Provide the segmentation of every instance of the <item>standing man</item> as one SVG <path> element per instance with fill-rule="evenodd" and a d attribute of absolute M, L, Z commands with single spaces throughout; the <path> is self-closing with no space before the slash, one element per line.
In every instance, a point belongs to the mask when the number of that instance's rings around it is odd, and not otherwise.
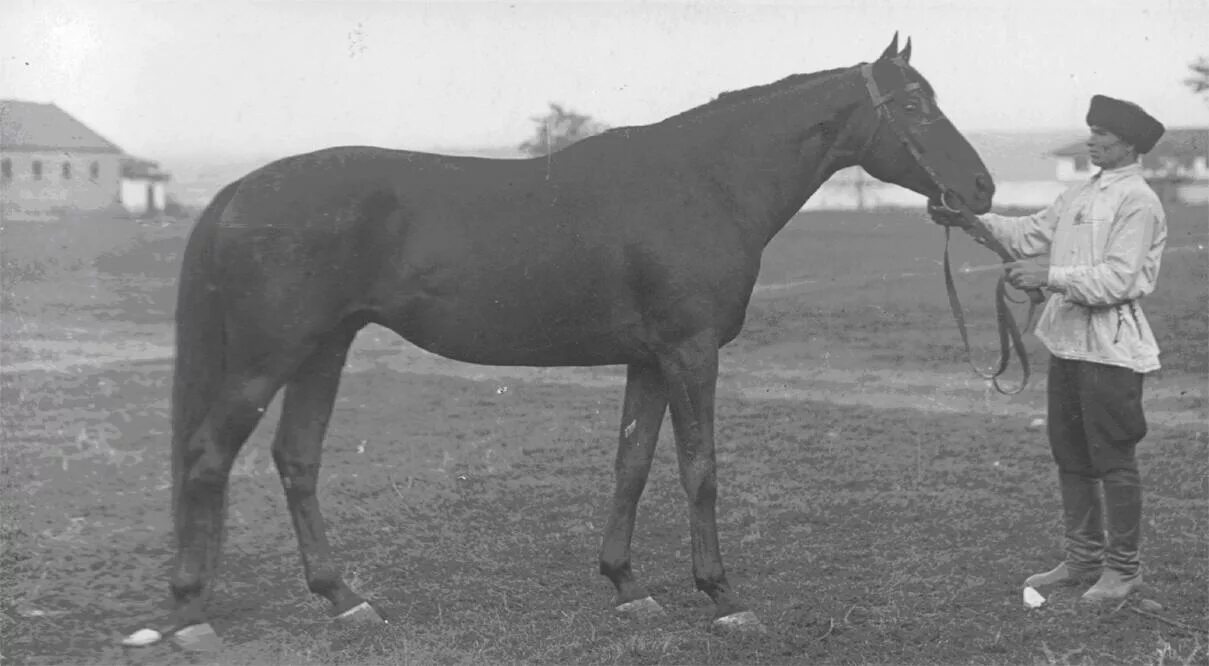
<path fill-rule="evenodd" d="M 1053 569 L 1027 577 L 1027 587 L 1096 581 L 1081 597 L 1089 602 L 1122 599 L 1142 583 L 1139 547 L 1141 533 L 1142 487 L 1134 450 L 1147 431 L 1141 400 L 1144 374 L 1159 369 L 1159 349 L 1138 301 L 1155 289 L 1166 239 L 1166 219 L 1160 200 L 1144 179 L 1138 157 L 1151 150 L 1164 131 L 1163 125 L 1136 104 L 1096 94 L 1085 117 L 1091 132 L 1087 142 L 1090 161 L 1101 170 L 1088 181 L 1070 188 L 1045 210 L 1030 216 L 1010 217 L 988 214 L 979 218 L 1020 261 L 1010 269 L 1009 280 L 1015 288 L 1043 288 L 1051 293 L 1036 326 L 1036 335 L 1051 353 L 1048 381 L 1048 437 L 1058 470 L 1065 528 L 1065 559 Z M 960 219 L 930 205 L 931 217 L 940 224 L 960 225 Z"/>

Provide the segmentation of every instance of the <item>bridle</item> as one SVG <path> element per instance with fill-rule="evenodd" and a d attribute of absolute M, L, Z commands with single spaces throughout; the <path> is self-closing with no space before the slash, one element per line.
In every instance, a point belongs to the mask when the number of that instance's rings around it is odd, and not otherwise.
<path fill-rule="evenodd" d="M 967 361 L 976 374 L 990 381 L 998 392 L 1010 395 L 1020 393 L 1027 385 L 1030 375 L 1030 367 L 1022 336 L 1008 303 L 1020 303 L 1008 297 L 1006 272 L 1000 276 L 995 293 L 996 316 L 1000 345 L 1000 356 L 994 370 L 983 371 L 974 364 L 964 315 L 953 280 L 949 250 L 951 234 L 950 226 L 946 225 L 943 264 L 945 284 L 950 306 L 962 340 Z M 879 122 L 858 154 L 858 163 L 863 163 L 883 124 L 888 125 L 898 140 L 910 154 L 918 166 L 923 169 L 940 193 L 938 207 L 963 219 L 962 227 L 974 240 L 995 252 L 1005 264 L 1015 261 L 1015 257 L 1000 243 L 980 220 L 966 208 L 959 196 L 954 204 L 948 201 L 950 195 L 957 196 L 946 188 L 936 169 L 931 165 L 924 148 L 909 129 L 902 126 L 889 107 L 889 102 L 894 99 L 895 91 L 883 93 L 874 76 L 872 64 L 864 63 L 859 67 Z M 1013 348 L 1019 358 L 1023 375 L 1019 386 L 1010 390 L 1003 388 L 998 379 L 1009 366 Z M 1024 331 L 1031 329 L 1037 306 L 1046 299 L 1038 288 L 1028 291 L 1030 305 Z M 907 82 L 901 92 L 910 93 L 921 88 L 918 82 Z M 904 70 L 908 64 L 899 56 L 889 60 Z"/>
<path fill-rule="evenodd" d="M 925 172 L 941 192 L 938 203 L 948 212 L 958 214 L 960 209 L 948 203 L 947 198 L 952 192 L 945 188 L 939 174 L 925 156 L 926 151 L 909 129 L 903 128 L 887 104 L 895 98 L 896 92 L 883 93 L 874 77 L 872 64 L 862 63 L 860 69 L 868 93 L 878 118 L 878 125 L 870 134 L 859 154 L 858 161 L 862 161 L 875 140 L 883 124 L 887 124 L 915 161 Z M 903 87 L 902 92 L 909 94 L 921 88 L 918 82 L 908 82 Z M 907 68 L 907 63 L 898 56 L 889 60 L 901 68 Z"/>

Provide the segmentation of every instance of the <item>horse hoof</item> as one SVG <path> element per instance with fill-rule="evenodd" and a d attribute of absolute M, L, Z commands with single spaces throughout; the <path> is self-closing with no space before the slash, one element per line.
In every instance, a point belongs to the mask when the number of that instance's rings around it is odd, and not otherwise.
<path fill-rule="evenodd" d="M 647 619 L 664 615 L 666 611 L 652 597 L 648 596 L 643 598 L 617 605 L 614 610 L 620 616 L 628 618 L 641 619 Z"/>
<path fill-rule="evenodd" d="M 160 632 L 153 629 L 145 628 L 137 631 L 125 637 L 121 642 L 123 646 L 132 647 L 144 647 L 152 645 L 162 640 L 163 636 Z"/>
<path fill-rule="evenodd" d="M 173 640 L 183 649 L 194 652 L 213 652 L 221 648 L 221 640 L 209 623 L 204 623 L 187 626 L 172 634 Z"/>
<path fill-rule="evenodd" d="M 766 629 L 755 614 L 751 611 L 741 611 L 715 619 L 712 624 L 712 628 L 715 632 L 726 633 L 766 633 Z"/>
<path fill-rule="evenodd" d="M 357 624 L 385 624 L 386 622 L 372 606 L 367 602 L 363 602 L 352 608 L 336 616 L 336 621 L 341 623 L 350 625 Z"/>

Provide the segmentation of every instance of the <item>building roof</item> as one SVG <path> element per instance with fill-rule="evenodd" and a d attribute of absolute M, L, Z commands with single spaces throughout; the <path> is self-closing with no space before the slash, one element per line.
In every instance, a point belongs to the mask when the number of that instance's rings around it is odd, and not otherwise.
<path fill-rule="evenodd" d="M 158 181 L 170 180 L 170 175 L 162 170 L 158 162 L 127 156 L 121 160 L 121 174 L 123 178 L 130 179 Z"/>
<path fill-rule="evenodd" d="M 1209 128 L 1169 128 L 1144 159 L 1176 158 L 1182 161 L 1192 159 L 1198 156 L 1209 158 Z M 1087 155 L 1086 143 L 1082 140 L 1062 146 L 1050 154 L 1057 157 L 1074 157 Z"/>
<path fill-rule="evenodd" d="M 76 152 L 111 153 L 123 153 L 122 149 L 106 139 L 52 103 L 47 104 L 15 100 L 0 100 L 0 148 L 7 150 L 58 150 Z"/>

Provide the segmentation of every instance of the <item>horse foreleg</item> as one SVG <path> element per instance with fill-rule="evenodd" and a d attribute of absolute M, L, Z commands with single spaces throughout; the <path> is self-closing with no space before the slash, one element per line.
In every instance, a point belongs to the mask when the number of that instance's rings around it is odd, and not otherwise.
<path fill-rule="evenodd" d="M 718 348 L 714 337 L 704 332 L 660 356 L 660 366 L 666 383 L 677 450 L 680 479 L 687 496 L 690 522 L 693 572 L 697 588 L 707 594 L 716 605 L 714 628 L 759 627 L 759 621 L 743 604 L 727 582 L 719 547 L 716 520 L 716 466 L 714 436 L 714 408 L 718 363 Z"/>
<path fill-rule="evenodd" d="M 645 587 L 635 580 L 631 566 L 631 543 L 638 503 L 647 481 L 667 403 L 666 388 L 658 367 L 653 365 L 631 364 L 628 368 L 617 454 L 615 462 L 615 489 L 600 551 L 600 572 L 609 578 L 616 588 L 615 608 L 621 614 L 643 616 L 661 613 L 662 609 L 649 595 Z"/>
<path fill-rule="evenodd" d="M 286 386 L 280 423 L 272 447 L 272 454 L 281 479 L 298 542 L 307 585 L 310 591 L 327 599 L 338 617 L 361 619 L 371 615 L 376 620 L 380 619 L 364 600 L 347 586 L 332 555 L 316 493 L 322 446 L 338 390 L 341 374 L 353 336 L 354 332 L 344 332 L 336 339 L 320 347 L 300 366 Z"/>

